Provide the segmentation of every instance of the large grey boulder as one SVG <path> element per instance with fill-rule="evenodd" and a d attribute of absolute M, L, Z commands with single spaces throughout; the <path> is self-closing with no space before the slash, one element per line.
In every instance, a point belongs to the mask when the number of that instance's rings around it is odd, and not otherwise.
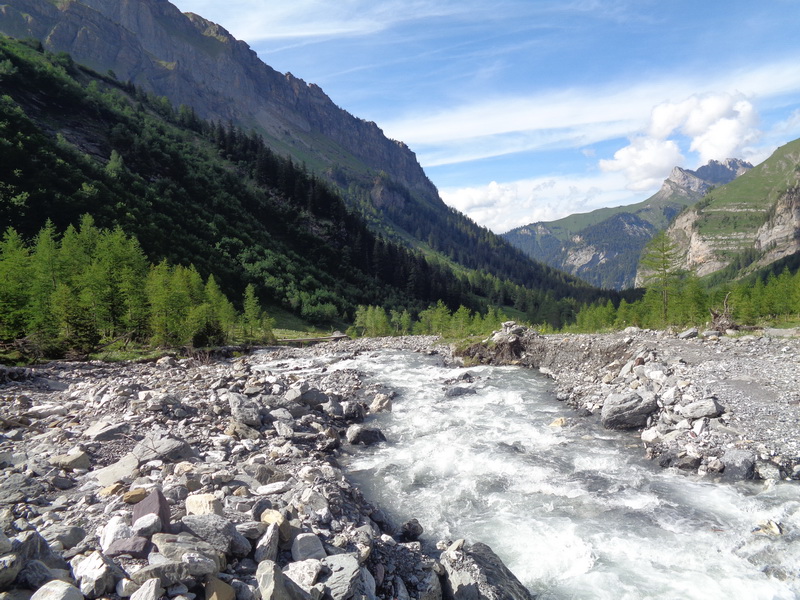
<path fill-rule="evenodd" d="M 202 515 L 185 515 L 181 520 L 183 530 L 201 539 L 227 554 L 229 553 L 239 557 L 247 556 L 252 549 L 252 545 L 236 528 L 234 523 L 224 517 L 213 514 L 206 514 Z"/>
<path fill-rule="evenodd" d="M 58 580 L 53 580 L 44 585 L 40 588 L 31 596 L 31 600 L 84 600 L 83 594 L 74 586 L 64 581 Z"/>
<path fill-rule="evenodd" d="M 311 600 L 311 596 L 283 573 L 278 565 L 274 561 L 264 560 L 258 566 L 256 573 L 256 578 L 261 596 L 261 600 Z"/>
<path fill-rule="evenodd" d="M 676 411 L 684 417 L 688 419 L 698 419 L 706 417 L 711 418 L 715 418 L 720 416 L 724 412 L 724 408 L 713 397 L 709 397 L 689 404 L 685 406 L 676 407 Z"/>
<path fill-rule="evenodd" d="M 722 457 L 722 461 L 724 465 L 723 478 L 731 480 L 753 479 L 755 474 L 756 455 L 753 452 L 746 450 L 731 449 L 726 451 Z"/>
<path fill-rule="evenodd" d="M 658 409 L 658 405 L 654 396 L 648 395 L 644 397 L 632 391 L 627 393 L 611 394 L 606 398 L 601 413 L 601 424 L 608 429 L 633 429 L 645 426 L 650 415 Z"/>
<path fill-rule="evenodd" d="M 456 600 L 533 600 L 533 596 L 528 591 L 487 545 L 480 543 L 465 545 L 462 540 L 455 543 L 441 555 L 441 562 L 447 575 L 445 586 L 445 597 L 450 597 Z"/>

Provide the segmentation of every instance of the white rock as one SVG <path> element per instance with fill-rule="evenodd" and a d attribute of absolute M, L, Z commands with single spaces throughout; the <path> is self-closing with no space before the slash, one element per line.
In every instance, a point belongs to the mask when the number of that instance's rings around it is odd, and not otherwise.
<path fill-rule="evenodd" d="M 158 600 L 164 593 L 164 589 L 161 585 L 159 578 L 151 578 L 144 582 L 140 588 L 130 596 L 131 600 Z"/>
<path fill-rule="evenodd" d="M 58 580 L 54 580 L 47 583 L 41 587 L 31 596 L 30 600 L 84 600 L 83 594 L 75 587 L 64 581 Z"/>
<path fill-rule="evenodd" d="M 118 539 L 125 539 L 133 537 L 133 531 L 126 521 L 124 517 L 118 515 L 111 518 L 108 523 L 104 526 L 100 535 L 100 541 L 101 549 L 105 552 L 111 544 Z"/>

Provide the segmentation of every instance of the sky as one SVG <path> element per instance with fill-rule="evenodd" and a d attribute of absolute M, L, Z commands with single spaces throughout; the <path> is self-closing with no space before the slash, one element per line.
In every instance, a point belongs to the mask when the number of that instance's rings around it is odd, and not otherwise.
<path fill-rule="evenodd" d="M 388 137 L 407 143 L 446 202 L 498 234 L 532 222 L 558 219 L 569 214 L 642 201 L 657 191 L 675 165 L 693 170 L 713 159 L 742 158 L 757 165 L 781 145 L 800 137 L 800 0 L 690 0 L 259 0 L 172 0 L 183 12 L 193 12 L 219 24 L 250 45 L 269 66 L 320 86 L 335 104 L 362 119 L 376 122 Z"/>

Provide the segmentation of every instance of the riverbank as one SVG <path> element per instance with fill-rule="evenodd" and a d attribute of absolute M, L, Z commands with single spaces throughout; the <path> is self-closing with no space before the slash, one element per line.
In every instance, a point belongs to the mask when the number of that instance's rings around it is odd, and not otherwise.
<path fill-rule="evenodd" d="M 392 390 L 364 384 L 356 370 L 327 370 L 333 359 L 388 347 L 449 357 L 449 349 L 431 337 L 344 341 L 307 348 L 273 348 L 232 359 L 160 359 L 154 362 L 121 364 L 56 362 L 28 369 L 6 370 L 0 391 L 0 596 L 4 600 L 74 600 L 112 596 L 140 600 L 213 598 L 219 600 L 420 598 L 426 600 L 462 597 L 462 590 L 479 590 L 488 598 L 529 599 L 529 595 L 487 546 L 459 541 L 439 549 L 423 548 L 419 540 L 422 529 L 414 519 L 394 524 L 348 481 L 338 462 L 339 455 L 385 439 L 379 430 L 362 425 L 368 414 L 391 409 Z"/>
<path fill-rule="evenodd" d="M 642 445 L 645 453 L 664 467 L 673 467 L 702 475 L 731 480 L 746 479 L 800 479 L 800 341 L 795 330 L 769 330 L 746 335 L 699 334 L 696 330 L 674 333 L 634 329 L 608 334 L 539 335 L 535 331 L 510 324 L 486 343 L 473 345 L 463 353 L 465 361 L 489 364 L 516 364 L 539 370 L 557 381 L 557 397 L 578 411 L 573 426 L 583 418 L 600 420 L 605 427 L 626 432 L 621 439 L 634 439 Z"/>
<path fill-rule="evenodd" d="M 546 373 L 556 381 L 558 398 L 577 411 L 554 425 L 577 428 L 596 419 L 619 431 L 620 443 L 636 443 L 661 464 L 716 478 L 798 478 L 800 340 L 758 336 L 698 339 L 638 330 L 606 335 L 544 336 L 510 325 L 490 343 L 472 346 L 459 358 L 436 338 L 417 337 L 349 340 L 303 348 L 273 348 L 237 358 L 162 359 L 149 363 L 56 363 L 4 372 L 0 391 L 0 600 L 97 598 L 103 596 L 156 600 L 163 595 L 176 599 L 252 600 L 276 598 L 418 598 L 426 600 L 469 597 L 477 589 L 488 598 L 528 599 L 529 595 L 487 546 L 447 540 L 437 549 L 423 548 L 414 514 L 397 524 L 365 499 L 340 468 L 341 453 L 382 441 L 383 433 L 363 423 L 369 415 L 391 409 L 394 389 L 365 382 L 355 369 L 329 369 L 333 361 L 391 348 L 427 354 L 446 364 L 477 362 L 523 365 Z M 455 391 L 468 386 L 466 380 L 449 383 Z"/>

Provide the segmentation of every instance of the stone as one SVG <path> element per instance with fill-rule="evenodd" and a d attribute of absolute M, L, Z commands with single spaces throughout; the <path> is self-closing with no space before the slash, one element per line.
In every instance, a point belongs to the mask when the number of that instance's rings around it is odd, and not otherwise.
<path fill-rule="evenodd" d="M 145 498 L 134 506 L 132 514 L 132 521 L 135 522 L 145 515 L 152 514 L 158 515 L 164 528 L 169 525 L 171 515 L 169 503 L 165 496 L 159 489 L 155 489 Z"/>
<path fill-rule="evenodd" d="M 476 543 L 469 546 L 464 544 L 460 549 L 450 548 L 441 554 L 441 563 L 446 573 L 452 597 L 461 600 L 485 598 L 494 598 L 506 600 L 533 600 L 532 595 L 506 567 L 488 545 Z"/>
<path fill-rule="evenodd" d="M 645 426 L 650 415 L 658 409 L 658 405 L 654 396 L 643 397 L 634 391 L 626 393 L 612 394 L 605 399 L 601 413 L 601 424 L 608 429 L 632 429 Z"/>
<path fill-rule="evenodd" d="M 107 556 L 112 558 L 125 555 L 140 559 L 146 559 L 152 547 L 150 540 L 144 537 L 135 536 L 127 538 L 114 540 L 104 551 Z"/>
<path fill-rule="evenodd" d="M 272 523 L 267 527 L 267 531 L 259 538 L 256 544 L 254 555 L 254 560 L 259 563 L 265 560 L 276 561 L 277 559 L 279 540 L 279 532 L 277 523 Z"/>
<path fill-rule="evenodd" d="M 235 525 L 227 519 L 220 515 L 188 515 L 182 518 L 181 522 L 183 530 L 205 541 L 225 553 L 230 553 L 242 557 L 250 553 L 252 546 L 249 541 L 237 531 Z"/>
<path fill-rule="evenodd" d="M 160 552 L 169 560 L 179 562 L 189 563 L 197 557 L 204 557 L 213 563 L 213 572 L 217 572 L 225 567 L 226 562 L 224 549 L 213 545 L 189 533 L 184 532 L 176 535 L 162 533 L 153 535 L 152 540 Z M 192 571 L 192 575 L 199 574 Z M 202 565 L 203 570 L 207 568 Z"/>
<path fill-rule="evenodd" d="M 134 522 L 131 527 L 135 537 L 143 537 L 147 538 L 158 532 L 162 531 L 162 521 L 158 514 L 149 513 L 141 517 Z"/>
<path fill-rule="evenodd" d="M 70 471 L 77 469 L 88 470 L 91 468 L 91 461 L 88 454 L 83 451 L 73 453 L 51 456 L 48 462 L 53 466 Z"/>
<path fill-rule="evenodd" d="M 311 589 L 317 582 L 321 574 L 324 570 L 322 563 L 316 559 L 309 559 L 301 561 L 296 561 L 288 564 L 283 570 L 284 575 L 293 581 L 304 590 L 311 593 Z"/>
<path fill-rule="evenodd" d="M 330 556 L 322 560 L 322 564 L 330 570 L 330 574 L 321 579 L 327 593 L 335 600 L 345 600 L 352 597 L 361 577 L 361 568 L 357 556 L 351 553 Z"/>
<path fill-rule="evenodd" d="M 466 395 L 472 395 L 478 393 L 474 388 L 462 386 L 456 386 L 446 390 L 445 397 L 451 398 L 458 397 Z"/>
<path fill-rule="evenodd" d="M 92 472 L 101 487 L 107 487 L 118 482 L 130 479 L 134 470 L 139 466 L 139 458 L 132 453 L 128 453 L 116 462 L 106 467 L 96 470 Z"/>
<path fill-rule="evenodd" d="M 712 396 L 698 401 L 693 402 L 684 406 L 676 406 L 675 411 L 688 419 L 714 418 L 718 417 L 724 412 L 724 408 Z"/>
<path fill-rule="evenodd" d="M 388 395 L 379 393 L 374 398 L 372 402 L 369 407 L 369 411 L 374 414 L 381 412 L 392 412 L 392 400 Z"/>
<path fill-rule="evenodd" d="M 6 589 L 13 583 L 24 565 L 24 559 L 18 555 L 14 554 L 7 554 L 0 557 L 0 589 Z"/>
<path fill-rule="evenodd" d="M 144 488 L 136 488 L 128 491 L 123 494 L 123 501 L 128 504 L 136 504 L 140 502 L 146 498 L 149 492 Z"/>
<path fill-rule="evenodd" d="M 292 557 L 294 561 L 301 561 L 309 559 L 321 559 L 327 556 L 321 541 L 318 536 L 312 533 L 301 533 L 294 538 L 291 549 Z"/>
<path fill-rule="evenodd" d="M 138 442 L 131 452 L 140 462 L 146 462 L 157 459 L 168 461 L 178 461 L 197 457 L 197 452 L 183 440 L 180 440 L 170 436 L 161 436 L 157 434 L 148 434 L 145 438 Z"/>
<path fill-rule="evenodd" d="M 236 600 L 236 593 L 233 587 L 222 581 L 216 577 L 210 577 L 204 586 L 205 600 Z"/>
<path fill-rule="evenodd" d="M 165 591 L 161 584 L 160 580 L 157 578 L 152 578 L 147 580 L 134 592 L 130 596 L 131 600 L 159 600 Z"/>
<path fill-rule="evenodd" d="M 0 555 L 6 554 L 11 551 L 12 547 L 12 542 L 0 528 Z"/>
<path fill-rule="evenodd" d="M 229 392 L 227 396 L 232 416 L 235 420 L 251 427 L 257 428 L 261 426 L 260 406 L 256 401 L 238 393 Z"/>
<path fill-rule="evenodd" d="M 654 444 L 660 442 L 662 438 L 661 434 L 656 427 L 652 427 L 642 431 L 641 435 L 641 439 L 644 443 L 649 444 Z"/>
<path fill-rule="evenodd" d="M 256 575 L 259 590 L 262 600 L 311 600 L 311 596 L 293 581 L 285 576 L 277 564 L 272 561 L 266 560 L 259 563 Z"/>
<path fill-rule="evenodd" d="M 84 600 L 84 596 L 78 588 L 64 581 L 58 580 L 54 580 L 47 583 L 41 587 L 32 595 L 30 600 Z"/>
<path fill-rule="evenodd" d="M 15 504 L 28 501 L 41 495 L 45 491 L 40 483 L 34 479 L 19 473 L 13 473 L 6 477 L 0 478 L 0 505 L 7 504 Z"/>
<path fill-rule="evenodd" d="M 348 443 L 355 445 L 372 445 L 380 442 L 387 441 L 384 435 L 378 428 L 370 428 L 355 424 L 347 428 L 346 437 Z"/>
<path fill-rule="evenodd" d="M 81 591 L 86 597 L 91 599 L 100 597 L 114 590 L 117 579 L 123 577 L 118 567 L 100 552 L 96 551 L 79 561 L 73 559 L 73 572 Z"/>
<path fill-rule="evenodd" d="M 696 328 L 690 328 L 677 335 L 678 339 L 685 340 L 695 338 L 699 336 L 699 330 Z"/>
<path fill-rule="evenodd" d="M 272 509 L 265 509 L 261 514 L 260 518 L 261 522 L 269 524 L 276 524 L 280 534 L 281 541 L 290 541 L 291 525 L 282 512 Z"/>
<path fill-rule="evenodd" d="M 268 495 L 283 494 L 289 491 L 294 487 L 294 480 L 286 480 L 284 481 L 280 481 L 260 486 L 255 490 L 258 495 Z"/>
<path fill-rule="evenodd" d="M 83 527 L 79 527 L 75 525 L 53 525 L 42 531 L 42 535 L 48 544 L 59 543 L 64 550 L 68 550 L 78 545 L 86 536 L 86 531 Z"/>
<path fill-rule="evenodd" d="M 131 574 L 131 580 L 135 583 L 141 586 L 150 579 L 155 578 L 159 580 L 161 586 L 165 588 L 182 582 L 188 580 L 192 577 L 188 564 L 182 562 L 168 561 L 164 563 L 149 565 Z"/>
<path fill-rule="evenodd" d="M 415 518 L 403 523 L 400 528 L 399 535 L 401 541 L 409 542 L 418 540 L 423 533 L 423 529 L 418 520 Z"/>
<path fill-rule="evenodd" d="M 125 423 L 113 423 L 105 419 L 101 419 L 92 424 L 83 432 L 83 436 L 93 441 L 108 441 L 122 437 L 128 430 L 128 425 Z"/>
<path fill-rule="evenodd" d="M 756 458 L 754 453 L 746 450 L 732 449 L 725 451 L 721 459 L 724 465 L 724 469 L 722 475 L 724 479 L 733 480 L 742 480 L 753 479 L 755 474 L 755 466 Z"/>
<path fill-rule="evenodd" d="M 48 582 L 60 578 L 49 567 L 39 560 L 31 560 L 24 566 L 17 576 L 15 584 L 22 587 L 32 590 L 36 590 Z"/>
<path fill-rule="evenodd" d="M 102 529 L 100 535 L 100 543 L 101 549 L 105 552 L 115 540 L 118 540 L 133 537 L 133 531 L 126 521 L 124 517 L 117 515 L 112 517 Z"/>
<path fill-rule="evenodd" d="M 198 494 L 188 496 L 185 502 L 185 506 L 187 514 L 196 515 L 201 515 L 214 514 L 219 516 L 223 515 L 223 507 L 220 501 L 212 494 Z"/>

